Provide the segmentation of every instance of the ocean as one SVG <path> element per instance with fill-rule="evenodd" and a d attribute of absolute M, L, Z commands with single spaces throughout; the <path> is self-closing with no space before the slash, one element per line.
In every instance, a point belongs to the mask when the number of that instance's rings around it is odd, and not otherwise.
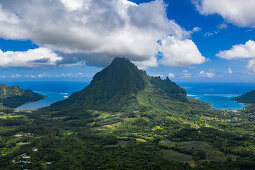
<path fill-rule="evenodd" d="M 211 104 L 213 108 L 218 109 L 230 109 L 237 110 L 241 109 L 245 107 L 243 104 L 230 100 L 230 98 L 235 97 L 239 95 L 255 89 L 255 83 L 183 83 L 179 82 L 177 84 L 186 89 L 189 97 L 193 97 L 197 99 Z M 23 89 L 29 89 L 47 96 L 46 98 L 35 102 L 27 103 L 17 108 L 17 110 L 31 110 L 40 108 L 48 106 L 53 103 L 59 101 L 63 100 L 67 98 L 74 92 L 80 91 L 90 83 L 86 82 L 81 82 L 59 81 L 51 81 L 45 82 L 47 81 L 40 82 L 34 81 L 32 82 L 7 82 L 4 84 L 14 86 L 12 85 L 17 85 Z"/>
<path fill-rule="evenodd" d="M 234 97 L 236 97 L 249 91 L 255 90 L 255 83 L 176 83 L 187 90 L 188 96 L 193 97 L 204 102 L 212 104 L 212 108 L 219 109 L 224 109 L 239 110 L 245 107 L 242 103 L 239 103 L 230 99 Z"/>
<path fill-rule="evenodd" d="M 47 96 L 47 97 L 41 100 L 34 102 L 30 102 L 23 105 L 15 109 L 20 110 L 34 110 L 45 107 L 49 106 L 53 103 L 63 100 L 67 98 L 73 93 L 81 90 L 89 84 L 88 82 L 79 82 L 59 81 L 46 81 L 38 82 L 36 81 L 30 82 L 24 81 L 26 82 L 6 82 L 5 84 L 9 86 L 13 86 L 17 85 L 24 90 L 29 89 L 41 94 Z"/>

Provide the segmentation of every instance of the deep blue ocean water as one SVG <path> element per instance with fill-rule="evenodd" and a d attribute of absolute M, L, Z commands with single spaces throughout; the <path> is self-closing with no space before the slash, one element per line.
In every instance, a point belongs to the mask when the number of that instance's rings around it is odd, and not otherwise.
<path fill-rule="evenodd" d="M 211 104 L 213 108 L 220 109 L 232 109 L 236 110 L 241 109 L 245 106 L 229 99 L 231 98 L 247 92 L 255 89 L 255 83 L 176 83 L 187 90 L 188 95 L 197 99 Z M 48 106 L 53 103 L 58 101 L 63 100 L 70 96 L 74 92 L 76 92 L 81 90 L 89 84 L 88 82 L 68 82 L 60 81 L 56 82 L 52 81 L 44 82 L 39 82 L 33 81 L 35 82 L 6 82 L 3 84 L 12 85 L 17 85 L 24 89 L 30 89 L 37 92 L 47 96 L 46 98 L 39 101 L 25 104 L 16 109 L 21 110 L 36 109 Z"/>

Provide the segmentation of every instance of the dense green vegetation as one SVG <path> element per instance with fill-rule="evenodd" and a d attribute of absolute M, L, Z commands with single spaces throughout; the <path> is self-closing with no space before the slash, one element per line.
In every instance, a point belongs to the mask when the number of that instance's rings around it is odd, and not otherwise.
<path fill-rule="evenodd" d="M 241 103 L 251 104 L 255 104 L 255 89 L 254 91 L 248 92 L 240 96 L 233 98 L 233 100 L 235 100 Z"/>
<path fill-rule="evenodd" d="M 56 103 L 49 108 L 45 109 L 45 112 L 53 111 L 61 114 L 61 112 L 69 112 L 66 114 L 71 114 L 76 112 L 77 110 L 80 112 L 93 109 L 95 110 L 114 111 L 133 111 L 137 109 L 151 109 L 154 104 L 161 105 L 157 101 L 159 98 L 164 100 L 164 102 L 168 102 L 169 100 L 173 103 L 180 102 L 184 103 L 188 101 L 186 97 L 186 91 L 178 86 L 173 82 L 167 78 L 166 80 L 161 80 L 160 77 L 152 77 L 148 76 L 145 72 L 138 69 L 134 64 L 127 60 L 123 58 L 116 58 L 111 65 L 107 67 L 100 72 L 95 75 L 89 86 L 88 86 L 81 91 L 76 93 L 72 94 L 69 99 Z M 155 107 L 157 110 L 158 106 Z M 166 107 L 162 105 L 161 107 Z"/>
<path fill-rule="evenodd" d="M 11 109 L 7 114 L 4 110 L 0 116 L 0 147 L 1 151 L 0 166 L 4 169 L 105 169 L 254 169 L 255 165 L 255 106 L 251 105 L 241 111 L 219 110 L 212 109 L 208 104 L 186 97 L 186 92 L 168 79 L 162 81 L 160 78 L 147 76 L 145 72 L 139 70 L 131 63 L 124 59 L 115 59 L 114 63 L 95 76 L 90 85 L 80 92 L 74 93 L 69 99 L 31 113 L 21 112 L 14 113 Z"/>
<path fill-rule="evenodd" d="M 24 104 L 28 102 L 36 101 L 44 98 L 45 96 L 42 95 L 34 92 L 30 90 L 23 90 L 21 89 L 17 86 L 12 86 L 0 85 L 0 103 L 7 107 L 15 108 Z"/>

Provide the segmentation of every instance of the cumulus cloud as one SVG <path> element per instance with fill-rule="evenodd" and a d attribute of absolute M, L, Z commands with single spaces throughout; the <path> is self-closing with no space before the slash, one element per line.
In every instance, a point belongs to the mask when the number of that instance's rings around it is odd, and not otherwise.
<path fill-rule="evenodd" d="M 168 76 L 170 78 L 174 78 L 175 76 L 175 74 L 171 73 L 169 73 Z"/>
<path fill-rule="evenodd" d="M 0 37 L 3 38 L 16 40 L 21 39 L 29 39 L 41 47 L 47 48 L 63 57 L 62 60 L 57 60 L 58 63 L 63 64 L 85 63 L 89 65 L 104 66 L 110 63 L 114 57 L 125 57 L 142 67 L 146 67 L 157 66 L 158 63 L 157 56 L 160 51 L 163 53 L 163 58 L 161 63 L 170 66 L 180 66 L 194 64 L 199 64 L 204 62 L 204 58 L 200 53 L 193 41 L 189 39 L 191 33 L 198 31 L 200 28 L 195 28 L 191 31 L 187 31 L 181 27 L 174 21 L 167 18 L 166 9 L 166 5 L 163 0 L 157 0 L 145 3 L 136 4 L 127 0 L 50 0 L 45 0 L 41 1 L 37 0 L 0 0 Z M 170 53 L 168 49 L 172 49 L 175 45 L 178 49 L 174 53 Z M 183 47 L 187 55 L 179 50 Z M 161 40 L 166 43 L 157 43 Z"/>
<path fill-rule="evenodd" d="M 206 32 L 204 35 L 204 37 L 208 37 L 219 34 L 221 30 L 229 28 L 228 27 L 228 25 L 224 23 L 217 25 L 217 30 L 216 30 L 212 32 Z"/>
<path fill-rule="evenodd" d="M 71 78 L 89 78 L 93 76 L 80 72 L 76 73 L 62 73 L 55 76 L 55 77 L 60 78 L 68 78 L 66 77 Z"/>
<path fill-rule="evenodd" d="M 216 56 L 226 59 L 244 59 L 255 58 L 255 41 L 249 40 L 244 44 L 234 45 L 230 50 L 220 51 Z"/>
<path fill-rule="evenodd" d="M 183 40 L 179 40 L 177 39 L 173 36 L 168 36 L 161 41 L 161 51 L 163 55 L 163 57 L 160 62 L 164 65 L 169 66 L 175 67 L 176 66 L 187 66 L 193 64 L 200 64 L 204 62 L 205 62 L 206 59 L 201 54 L 194 42 L 188 39 Z"/>
<path fill-rule="evenodd" d="M 188 73 L 186 73 L 182 76 L 185 78 L 191 78 L 192 76 L 192 74 Z"/>
<path fill-rule="evenodd" d="M 233 73 L 231 68 L 228 68 L 228 73 L 231 74 Z"/>
<path fill-rule="evenodd" d="M 255 65 L 254 67 L 255 61 L 255 41 L 250 40 L 245 43 L 246 44 L 241 44 L 235 45 L 229 50 L 221 51 L 217 54 L 215 55 L 217 56 L 226 59 L 250 59 L 249 64 L 248 62 L 247 68 L 250 70 L 255 71 Z"/>
<path fill-rule="evenodd" d="M 255 11 L 254 9 L 255 5 L 255 1 L 253 0 L 203 0 L 192 0 L 193 3 L 196 7 L 200 14 L 204 15 L 217 14 L 221 15 L 224 19 L 233 24 L 242 27 L 255 27 Z"/>
<path fill-rule="evenodd" d="M 220 30 L 223 29 L 227 29 L 228 27 L 228 25 L 224 23 L 221 24 L 216 27 Z"/>
<path fill-rule="evenodd" d="M 247 67 L 248 69 L 254 72 L 255 72 L 255 59 L 253 59 L 249 61 Z"/>
<path fill-rule="evenodd" d="M 37 75 L 38 78 L 48 77 L 50 76 L 46 73 L 42 73 Z"/>
<path fill-rule="evenodd" d="M 215 73 L 205 72 L 203 69 L 199 74 L 201 75 L 199 76 L 211 78 L 215 77 Z"/>
<path fill-rule="evenodd" d="M 23 76 L 19 74 L 12 74 L 14 75 L 10 75 L 10 78 L 16 79 L 17 78 L 21 78 Z"/>
<path fill-rule="evenodd" d="M 0 50 L 0 56 L 1 60 L 0 65 L 2 67 L 10 66 L 27 67 L 34 67 L 43 66 L 56 65 L 57 62 L 62 60 L 63 59 L 50 50 L 46 48 L 36 48 L 38 49 L 33 49 L 26 51 L 22 52 L 18 51 L 18 52 L 9 51 L 3 52 L 4 51 Z"/>

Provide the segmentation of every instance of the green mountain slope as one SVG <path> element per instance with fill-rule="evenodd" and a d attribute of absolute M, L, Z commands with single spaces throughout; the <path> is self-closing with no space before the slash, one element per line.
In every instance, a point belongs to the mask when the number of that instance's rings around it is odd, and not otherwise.
<path fill-rule="evenodd" d="M 31 113 L 1 113 L 0 118 L 0 127 L 6 127 L 0 131 L 2 137 L 0 140 L 1 148 L 5 148 L 0 159 L 0 168 L 5 169 L 255 169 L 255 130 L 254 111 L 248 113 L 248 109 L 240 111 L 217 110 L 213 109 L 207 104 L 193 99 L 186 96 L 186 91 L 167 78 L 163 81 L 158 77 L 149 77 L 144 71 L 140 71 L 134 64 L 122 58 L 117 58 L 107 67 L 95 75 L 90 85 L 79 92 L 72 94 L 69 99 L 56 103 L 49 107 L 38 110 Z M 22 135 L 17 139 L 15 134 Z M 23 158 L 24 154 L 30 158 Z"/>
<path fill-rule="evenodd" d="M 238 102 L 248 104 L 254 104 L 255 102 L 255 90 L 254 90 L 250 92 L 248 92 L 246 93 L 237 97 L 233 98 L 232 99 Z"/>
<path fill-rule="evenodd" d="M 42 95 L 34 92 L 30 90 L 23 90 L 21 89 L 17 86 L 12 86 L 0 85 L 0 103 L 7 107 L 15 108 L 24 104 L 28 102 L 36 101 L 44 98 L 45 96 Z"/>
<path fill-rule="evenodd" d="M 77 110 L 78 112 L 89 110 L 119 111 L 133 111 L 142 108 L 152 108 L 154 107 L 159 109 L 164 103 L 157 102 L 157 100 L 166 100 L 170 102 L 170 103 L 174 101 L 187 103 L 188 101 L 185 90 L 177 85 L 168 78 L 166 80 L 162 80 L 158 77 L 153 77 L 149 76 L 143 71 L 138 69 L 134 64 L 127 60 L 123 58 L 115 58 L 111 64 L 100 72 L 95 75 L 89 86 L 88 86 L 81 91 L 76 93 L 72 94 L 69 99 L 53 104 L 50 108 L 51 110 L 66 111 L 72 112 Z M 157 103 L 157 106 L 154 104 Z"/>

